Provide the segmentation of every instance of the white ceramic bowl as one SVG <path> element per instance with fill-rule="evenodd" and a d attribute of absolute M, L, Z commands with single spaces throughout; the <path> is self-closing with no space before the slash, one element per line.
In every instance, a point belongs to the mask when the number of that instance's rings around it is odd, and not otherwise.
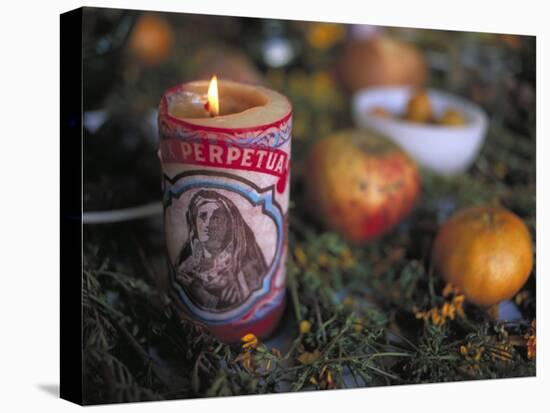
<path fill-rule="evenodd" d="M 427 90 L 432 106 L 432 110 L 436 118 L 442 115 L 446 109 L 453 108 L 461 112 L 466 120 L 466 124 L 462 126 L 450 126 L 430 124 L 421 124 L 398 119 L 386 118 L 370 113 L 374 107 L 382 107 L 395 114 L 400 114 L 404 113 L 412 91 L 411 87 L 377 87 L 359 90 L 353 97 L 352 107 L 354 120 L 357 127 L 372 130 L 388 137 L 405 149 L 422 166 L 444 175 L 450 175 L 463 172 L 473 163 L 483 143 L 488 123 L 487 117 L 480 107 L 459 97 L 433 89 Z"/>

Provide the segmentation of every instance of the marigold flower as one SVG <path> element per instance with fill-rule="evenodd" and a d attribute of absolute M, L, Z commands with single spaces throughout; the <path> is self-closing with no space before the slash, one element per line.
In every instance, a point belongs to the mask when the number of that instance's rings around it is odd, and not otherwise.
<path fill-rule="evenodd" d="M 445 302 L 442 307 L 441 312 L 442 317 L 448 317 L 450 313 L 450 307 L 448 302 Z"/>
<path fill-rule="evenodd" d="M 250 352 L 243 352 L 236 357 L 235 362 L 241 362 L 243 366 L 246 370 L 251 371 L 253 370 L 252 361 L 252 356 Z"/>
<path fill-rule="evenodd" d="M 310 332 L 311 330 L 311 323 L 307 320 L 302 320 L 299 325 L 299 330 L 301 334 L 306 334 Z"/>
<path fill-rule="evenodd" d="M 461 294 L 456 296 L 453 299 L 453 304 L 456 311 L 459 317 L 464 318 L 465 314 L 463 308 L 464 296 L 465 295 Z"/>
<path fill-rule="evenodd" d="M 319 378 L 321 382 L 319 386 L 323 389 L 332 389 L 336 388 L 336 386 L 333 380 L 332 376 L 332 372 L 326 367 L 328 366 L 324 366 L 321 371 L 319 375 Z"/>
<path fill-rule="evenodd" d="M 440 315 L 438 310 L 437 308 L 433 308 L 431 311 L 431 320 L 434 325 L 439 326 L 444 324 L 445 319 Z"/>
<path fill-rule="evenodd" d="M 528 332 L 525 335 L 527 350 L 527 356 L 530 360 L 536 357 L 536 321 L 535 318 L 532 322 Z"/>
<path fill-rule="evenodd" d="M 342 24 L 330 23 L 314 23 L 311 24 L 307 33 L 307 39 L 310 45 L 318 49 L 328 49 L 345 36 L 345 29 Z"/>
<path fill-rule="evenodd" d="M 328 260 L 329 262 L 327 255 L 324 253 L 320 253 L 318 257 L 318 264 L 322 267 L 326 267 L 328 264 Z"/>
<path fill-rule="evenodd" d="M 312 352 L 305 352 L 301 354 L 297 357 L 297 360 L 302 364 L 306 365 L 310 365 L 312 364 L 320 357 L 321 353 L 318 349 L 317 349 Z"/>
<path fill-rule="evenodd" d="M 330 371 L 328 371 L 327 374 L 326 379 L 327 377 L 327 382 L 332 385 L 333 383 L 332 376 Z"/>
<path fill-rule="evenodd" d="M 353 326 L 354 331 L 359 332 L 361 332 L 363 329 L 363 320 L 360 318 L 359 318 L 354 321 Z"/>
<path fill-rule="evenodd" d="M 501 161 L 498 161 L 494 166 L 493 170 L 496 176 L 500 179 L 504 178 L 507 172 L 507 167 L 505 163 Z"/>
<path fill-rule="evenodd" d="M 422 319 L 425 321 L 430 321 L 433 311 L 432 310 L 426 311 L 419 311 L 415 312 L 415 317 L 418 319 Z"/>
<path fill-rule="evenodd" d="M 301 246 L 297 246 L 296 248 L 295 246 L 294 254 L 297 261 L 300 266 L 305 267 L 307 263 L 307 257 L 302 247 Z"/>
<path fill-rule="evenodd" d="M 343 268 L 348 268 L 353 267 L 356 263 L 353 254 L 349 248 L 344 248 L 340 255 L 341 264 Z"/>
<path fill-rule="evenodd" d="M 512 360 L 513 356 L 512 354 L 513 348 L 510 344 L 506 343 L 500 343 L 490 347 L 489 350 L 490 355 L 493 360 L 498 360 L 508 362 Z"/>
<path fill-rule="evenodd" d="M 242 344 L 243 342 L 242 347 L 245 349 L 252 349 L 256 348 L 258 344 L 258 340 L 256 336 L 252 333 L 247 334 L 241 338 Z"/>
<path fill-rule="evenodd" d="M 527 341 L 527 356 L 530 360 L 536 357 L 536 338 L 533 334 L 533 336 L 530 336 Z"/>
<path fill-rule="evenodd" d="M 452 301 L 445 301 L 440 308 L 436 306 L 427 311 L 419 311 L 415 308 L 412 309 L 417 319 L 424 319 L 425 321 L 429 321 L 436 326 L 440 326 L 444 325 L 447 319 L 454 320 L 457 315 L 460 317 L 465 317 L 465 315 L 462 306 L 464 299 L 464 295 L 457 295 L 453 297 Z M 444 294 L 449 292 L 444 292 Z"/>
<path fill-rule="evenodd" d="M 450 283 L 447 283 L 444 288 L 442 292 L 443 297 L 447 297 L 451 295 L 459 295 L 460 293 L 459 289 L 455 286 Z"/>
<path fill-rule="evenodd" d="M 350 296 L 347 296 L 343 299 L 342 304 L 345 306 L 352 306 L 354 303 L 354 298 Z"/>
<path fill-rule="evenodd" d="M 456 311 L 456 307 L 454 305 L 450 305 L 449 307 L 448 314 L 448 318 L 450 318 L 452 320 L 456 319 L 455 318 Z"/>
<path fill-rule="evenodd" d="M 466 346 L 462 345 L 460 347 L 460 352 L 461 354 L 466 360 L 475 361 L 476 363 L 480 361 L 485 349 L 484 348 L 483 346 L 478 346 L 473 344 L 469 342 Z"/>
<path fill-rule="evenodd" d="M 479 361 L 483 352 L 483 348 L 481 347 L 480 347 L 476 349 L 473 358 L 475 361 Z"/>

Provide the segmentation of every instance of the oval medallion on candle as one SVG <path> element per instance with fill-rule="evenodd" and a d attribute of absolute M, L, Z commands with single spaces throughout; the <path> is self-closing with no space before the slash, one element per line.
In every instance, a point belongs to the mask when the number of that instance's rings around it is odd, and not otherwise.
<path fill-rule="evenodd" d="M 283 270 L 280 266 L 283 247 L 284 221 L 281 206 L 274 200 L 274 186 L 262 190 L 252 182 L 237 176 L 225 173 L 198 170 L 178 175 L 172 179 L 167 178 L 165 196 L 165 226 L 174 229 L 166 234 L 171 268 L 171 281 L 181 300 L 192 314 L 205 323 L 223 323 L 251 317 L 260 318 L 269 307 L 257 308 L 258 303 L 282 287 Z M 253 228 L 260 228 L 263 230 L 254 232 Z"/>

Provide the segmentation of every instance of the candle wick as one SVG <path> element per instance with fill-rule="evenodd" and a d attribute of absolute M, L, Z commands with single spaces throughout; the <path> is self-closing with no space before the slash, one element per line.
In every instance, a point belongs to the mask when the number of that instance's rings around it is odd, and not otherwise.
<path fill-rule="evenodd" d="M 210 102 L 208 101 L 206 101 L 204 105 L 204 110 L 211 116 L 209 117 L 214 117 L 217 115 L 210 111 Z"/>

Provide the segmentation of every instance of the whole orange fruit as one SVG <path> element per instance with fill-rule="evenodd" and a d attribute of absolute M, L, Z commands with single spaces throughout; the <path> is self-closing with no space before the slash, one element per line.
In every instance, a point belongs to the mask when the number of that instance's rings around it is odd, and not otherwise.
<path fill-rule="evenodd" d="M 132 55 L 141 63 L 150 66 L 158 65 L 166 60 L 172 50 L 174 39 L 173 31 L 168 22 L 157 14 L 147 13 L 140 16 L 133 29 L 129 41 L 129 49 Z"/>
<path fill-rule="evenodd" d="M 419 86 L 424 84 L 428 76 L 427 64 L 421 51 L 414 46 L 386 36 L 378 36 L 364 40 L 353 40 L 345 44 L 336 62 L 336 74 L 342 86 L 351 93 L 363 88 L 375 86 L 391 86 L 404 85 Z"/>
<path fill-rule="evenodd" d="M 517 293 L 527 280 L 533 267 L 533 246 L 528 228 L 518 216 L 504 208 L 488 206 L 476 206 L 463 209 L 451 216 L 440 229 L 433 244 L 432 257 L 436 271 L 448 282 L 458 287 L 469 301 L 481 306 L 489 306 L 510 298 Z"/>
<path fill-rule="evenodd" d="M 442 125 L 453 126 L 460 126 L 466 123 L 465 119 L 462 113 L 455 109 L 449 107 L 438 120 L 437 122 Z"/>
<path fill-rule="evenodd" d="M 327 228 L 333 230 L 349 241 L 357 244 L 366 242 L 389 231 L 411 210 L 418 195 L 420 187 L 420 180 L 418 170 L 413 160 L 398 146 L 382 136 L 370 132 L 355 130 L 349 130 L 336 133 L 317 142 L 309 151 L 304 169 L 306 189 L 311 210 Z"/>
<path fill-rule="evenodd" d="M 426 92 L 422 90 L 418 90 L 411 96 L 408 102 L 406 111 L 405 115 L 405 119 L 413 122 L 426 123 L 430 122 L 432 118 L 432 108 L 429 96 Z"/>

